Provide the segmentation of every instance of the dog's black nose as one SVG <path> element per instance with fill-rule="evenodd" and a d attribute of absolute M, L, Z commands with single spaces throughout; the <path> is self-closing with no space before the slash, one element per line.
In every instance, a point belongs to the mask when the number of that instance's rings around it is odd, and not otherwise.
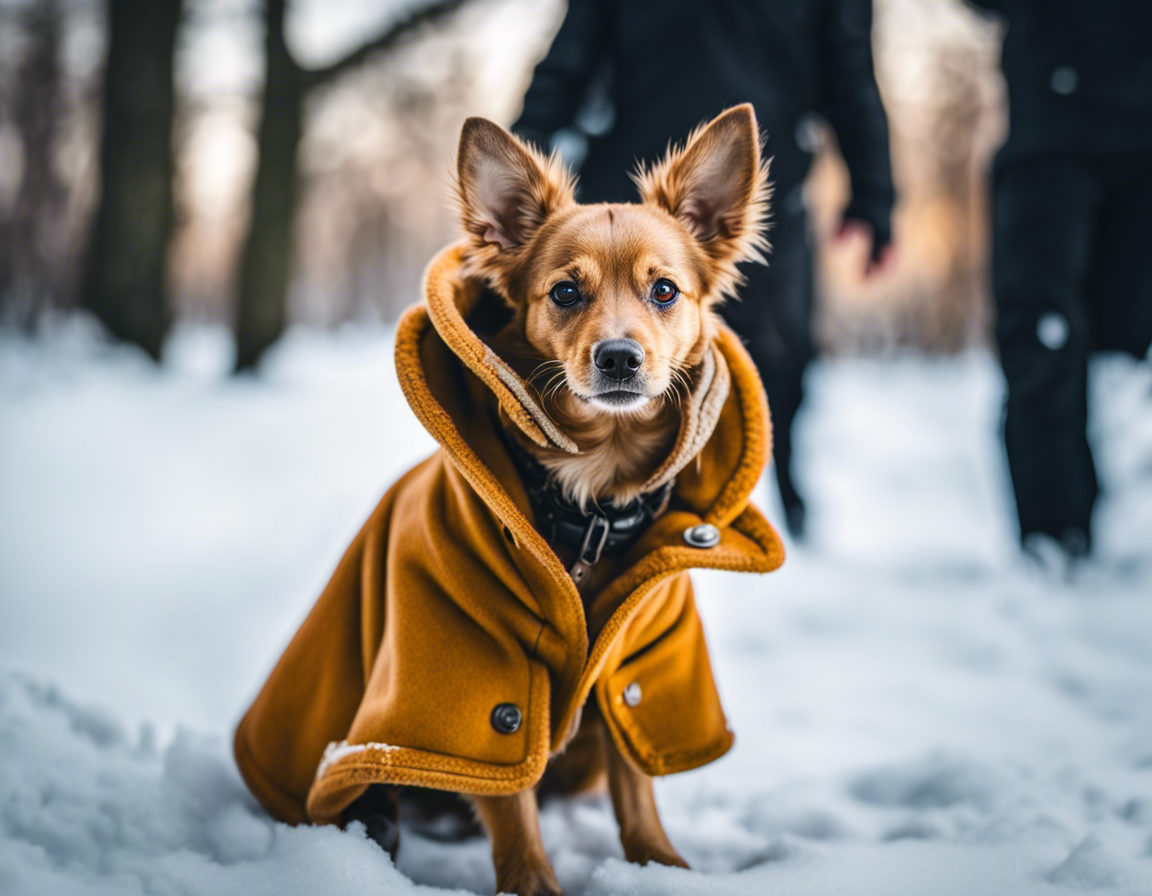
<path fill-rule="evenodd" d="M 630 379 L 640 367 L 645 357 L 643 347 L 634 339 L 613 339 L 602 341 L 596 345 L 593 352 L 593 359 L 596 366 L 607 377 L 619 381 Z"/>

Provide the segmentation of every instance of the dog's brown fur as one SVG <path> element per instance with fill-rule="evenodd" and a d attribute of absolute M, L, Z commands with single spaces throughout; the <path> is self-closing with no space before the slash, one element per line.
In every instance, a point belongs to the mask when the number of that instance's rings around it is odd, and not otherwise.
<path fill-rule="evenodd" d="M 638 204 L 581 205 L 575 202 L 572 178 L 555 156 L 547 158 L 485 119 L 471 118 L 463 125 L 458 160 L 457 200 L 468 241 L 464 270 L 485 280 L 511 305 L 513 318 L 492 347 L 536 386 L 543 408 L 580 449 L 577 455 L 526 444 L 570 496 L 581 503 L 631 501 L 668 452 L 680 425 L 679 405 L 716 331 L 715 307 L 739 285 L 738 262 L 761 259 L 769 191 L 753 109 L 745 104 L 729 110 L 693 134 L 684 148 L 672 148 L 662 162 L 635 175 L 642 201 Z M 559 887 L 540 841 L 534 793 L 472 799 L 492 839 L 499 891 L 529 896 L 559 893 Z M 686 866 L 665 835 L 656 810 L 651 781 L 622 756 L 590 705 L 588 724 L 601 726 L 602 759 L 626 857 L 631 861 Z M 634 339 L 643 348 L 643 360 L 628 384 L 635 396 L 608 402 L 610 385 L 594 363 L 594 349 L 605 340 Z M 580 301 L 561 308 L 550 296 L 553 287 L 566 280 L 578 288 Z M 665 308 L 653 300 L 654 283 L 671 280 L 680 294 Z M 596 592 L 595 580 L 583 589 L 586 602 Z"/>

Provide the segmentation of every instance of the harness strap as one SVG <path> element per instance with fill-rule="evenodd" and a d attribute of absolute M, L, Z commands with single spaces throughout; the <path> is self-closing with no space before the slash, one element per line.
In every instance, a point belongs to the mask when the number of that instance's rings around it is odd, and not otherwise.
<path fill-rule="evenodd" d="M 533 509 L 537 529 L 551 541 L 559 542 L 577 550 L 577 557 L 568 572 L 579 586 L 606 548 L 612 551 L 626 549 L 635 543 L 652 522 L 666 511 L 674 483 L 670 481 L 622 506 L 595 506 L 590 509 L 568 499 L 547 470 L 509 435 L 505 433 L 505 439 L 514 462 L 524 481 Z"/>

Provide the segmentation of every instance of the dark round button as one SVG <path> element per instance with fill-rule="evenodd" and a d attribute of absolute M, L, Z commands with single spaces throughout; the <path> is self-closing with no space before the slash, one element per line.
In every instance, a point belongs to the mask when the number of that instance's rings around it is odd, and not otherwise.
<path fill-rule="evenodd" d="M 511 703 L 501 703 L 496 706 L 491 715 L 491 724 L 496 731 L 503 734 L 511 734 L 518 730 L 522 721 L 522 713 L 519 707 Z"/>

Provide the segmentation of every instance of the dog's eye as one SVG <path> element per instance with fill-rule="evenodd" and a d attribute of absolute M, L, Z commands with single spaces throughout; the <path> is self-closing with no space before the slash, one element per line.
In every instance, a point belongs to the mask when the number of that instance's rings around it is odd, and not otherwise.
<path fill-rule="evenodd" d="M 667 305 L 674 301 L 679 295 L 679 291 L 673 282 L 665 278 L 660 278 L 654 285 L 652 291 L 652 299 L 661 305 Z"/>
<path fill-rule="evenodd" d="M 578 288 L 574 282 L 570 281 L 562 281 L 553 286 L 550 292 L 550 297 L 555 304 L 562 306 L 569 306 L 580 300 L 580 293 Z"/>

